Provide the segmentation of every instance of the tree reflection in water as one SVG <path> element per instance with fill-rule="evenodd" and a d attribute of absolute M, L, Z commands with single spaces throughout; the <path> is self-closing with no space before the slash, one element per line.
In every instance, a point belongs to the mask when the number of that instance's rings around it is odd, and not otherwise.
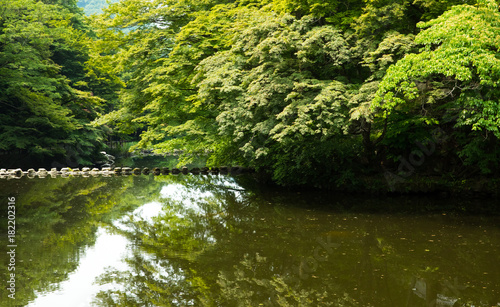
<path fill-rule="evenodd" d="M 342 202 L 355 201 L 338 199 L 328 208 L 310 205 L 316 199 L 312 194 L 299 196 L 295 193 L 273 192 L 245 188 L 235 179 L 227 177 L 181 176 L 155 177 L 155 181 L 163 183 L 160 195 L 161 211 L 154 217 L 140 218 L 133 214 L 112 225 L 113 231 L 127 237 L 133 244 L 133 253 L 126 260 L 130 267 L 128 271 L 109 270 L 98 279 L 101 284 L 115 283 L 121 285 L 111 290 L 100 292 L 95 301 L 99 306 L 372 306 L 436 306 L 454 304 L 458 306 L 489 306 L 498 302 L 499 274 L 495 264 L 499 260 L 496 251 L 500 239 L 498 227 L 494 223 L 499 219 L 450 217 L 439 214 L 371 214 L 345 210 L 349 206 Z"/>
<path fill-rule="evenodd" d="M 138 207 L 147 199 L 138 199 L 135 194 L 138 189 L 145 195 L 157 195 L 159 187 L 149 182 L 148 178 L 119 177 L 113 178 L 83 178 L 79 177 L 61 178 L 29 179 L 24 177 L 19 180 L 0 180 L 0 195 L 2 200 L 12 196 L 16 198 L 16 296 L 15 303 L 19 306 L 24 306 L 36 298 L 58 290 L 62 282 L 67 281 L 69 277 L 79 266 L 82 254 L 95 243 L 98 228 L 108 224 L 121 215 Z M 0 259 L 2 263 L 7 264 L 6 243 L 0 247 Z M 0 287 L 1 302 L 7 300 L 7 287 Z M 0 219 L 7 221 L 7 210 L 1 210 Z"/>
<path fill-rule="evenodd" d="M 28 179 L 1 182 L 0 196 L 16 196 L 18 241 L 16 276 L 16 302 L 22 306 L 34 301 L 36 297 L 54 294 L 82 265 L 83 255 L 96 244 L 96 237 L 106 229 L 127 240 L 126 266 L 122 268 L 108 268 L 96 281 L 105 288 L 93 300 L 100 306 L 407 306 L 493 306 L 499 303 L 500 275 L 498 268 L 500 239 L 499 220 L 495 202 L 471 201 L 472 206 L 417 198 L 391 198 L 383 199 L 281 190 L 256 185 L 245 177 L 203 176 L 141 176 L 137 177 Z M 489 216 L 468 211 L 470 207 L 485 209 Z M 8 261 L 4 243 L 0 256 L 4 264 Z M 0 296 L 7 297 L 6 288 L 0 288 Z M 443 211 L 448 206 L 462 211 Z"/>

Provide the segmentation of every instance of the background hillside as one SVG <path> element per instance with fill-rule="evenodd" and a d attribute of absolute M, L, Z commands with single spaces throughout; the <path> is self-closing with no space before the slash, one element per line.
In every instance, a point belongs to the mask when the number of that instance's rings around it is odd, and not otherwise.
<path fill-rule="evenodd" d="M 101 14 L 102 12 L 102 8 L 106 7 L 108 5 L 106 1 L 107 0 L 79 0 L 77 4 L 78 6 L 79 7 L 84 9 L 84 13 L 87 15 L 97 14 Z M 117 0 L 110 0 L 109 2 L 111 3 L 118 2 Z"/>

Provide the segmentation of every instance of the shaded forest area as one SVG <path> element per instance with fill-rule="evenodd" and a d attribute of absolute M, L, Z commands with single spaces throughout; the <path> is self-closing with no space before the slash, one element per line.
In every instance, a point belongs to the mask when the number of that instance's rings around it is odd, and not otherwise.
<path fill-rule="evenodd" d="M 414 174 L 427 178 L 439 177 L 448 180 L 500 177 L 500 161 L 500 16 L 498 2 L 491 0 L 399 0 L 395 1 L 377 0 L 264 0 L 225 1 L 211 0 L 123 0 L 109 5 L 102 13 L 87 17 L 74 0 L 0 0 L 0 158 L 18 155 L 39 161 L 73 161 L 81 165 L 91 165 L 98 160 L 107 140 L 138 140 L 133 149 L 147 149 L 159 153 L 180 152 L 180 165 L 204 157 L 208 166 L 243 165 L 265 172 L 275 182 L 282 185 L 334 186 L 359 184 L 359 178 L 374 175 L 400 182 Z M 81 1 L 80 6 L 94 6 L 98 1 Z"/>

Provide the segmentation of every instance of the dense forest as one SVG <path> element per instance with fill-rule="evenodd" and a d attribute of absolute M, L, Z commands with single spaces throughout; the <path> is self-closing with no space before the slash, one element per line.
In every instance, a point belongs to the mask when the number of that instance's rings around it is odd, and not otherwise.
<path fill-rule="evenodd" d="M 132 149 L 147 149 L 159 153 L 179 152 L 181 165 L 203 156 L 208 166 L 245 165 L 266 173 L 276 182 L 283 185 L 341 185 L 363 176 L 390 174 L 396 181 L 416 173 L 427 177 L 468 178 L 476 176 L 498 176 L 500 172 L 500 15 L 498 2 L 491 0 L 363 0 L 241 0 L 123 0 L 109 5 L 102 13 L 87 17 L 74 0 L 0 0 L 0 150 L 4 155 L 20 153 L 33 159 L 72 160 L 84 165 L 94 164 L 108 139 L 135 139 L 139 142 Z"/>

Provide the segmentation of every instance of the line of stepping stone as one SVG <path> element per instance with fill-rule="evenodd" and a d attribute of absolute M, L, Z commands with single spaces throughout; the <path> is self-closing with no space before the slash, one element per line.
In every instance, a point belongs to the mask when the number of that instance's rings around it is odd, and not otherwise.
<path fill-rule="evenodd" d="M 92 168 L 85 167 L 81 169 L 77 168 L 73 169 L 69 168 L 63 168 L 59 170 L 53 168 L 49 171 L 43 168 L 39 168 L 38 171 L 32 168 L 25 171 L 19 168 L 17 169 L 0 169 L 0 179 L 18 179 L 24 176 L 31 178 L 37 177 L 42 178 L 49 176 L 53 178 L 59 176 L 63 177 L 76 176 L 88 177 L 93 176 L 95 177 L 100 176 L 110 177 L 111 176 L 122 175 L 126 176 L 131 175 L 147 175 L 151 174 L 156 175 L 166 175 L 171 174 L 175 175 L 182 174 L 186 175 L 190 173 L 195 175 L 202 174 L 210 174 L 214 175 L 219 174 L 225 174 L 238 175 L 244 173 L 252 172 L 252 170 L 248 168 L 236 166 L 232 167 L 226 167 L 224 166 L 219 168 L 210 168 L 206 167 L 189 169 L 186 167 L 168 169 L 170 168 L 160 168 L 156 167 L 151 169 L 147 168 L 113 167 L 115 168 L 105 167 L 101 169 L 97 168 Z"/>

